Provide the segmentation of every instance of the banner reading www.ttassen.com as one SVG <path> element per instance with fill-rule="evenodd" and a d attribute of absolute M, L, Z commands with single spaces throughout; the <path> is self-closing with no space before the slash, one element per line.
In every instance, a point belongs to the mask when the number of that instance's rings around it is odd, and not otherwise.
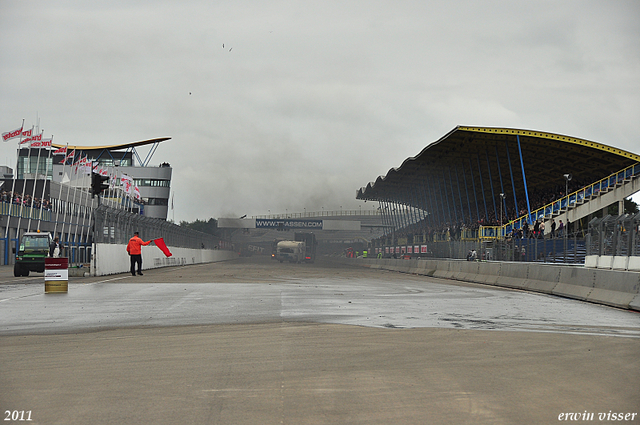
<path fill-rule="evenodd" d="M 303 220 L 281 219 L 256 219 L 256 228 L 273 228 L 296 229 L 322 229 L 323 225 L 323 220 Z"/>

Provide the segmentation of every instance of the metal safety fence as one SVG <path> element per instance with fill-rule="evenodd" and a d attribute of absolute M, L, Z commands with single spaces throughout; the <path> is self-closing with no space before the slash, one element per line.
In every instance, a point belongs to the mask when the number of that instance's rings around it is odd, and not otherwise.
<path fill-rule="evenodd" d="M 626 214 L 618 216 L 612 216 L 608 215 L 604 217 L 592 219 L 589 223 L 589 233 L 587 237 L 587 255 L 616 256 L 640 256 L 640 213 L 637 214 Z"/>
<path fill-rule="evenodd" d="M 94 242 L 108 244 L 126 244 L 136 231 L 140 233 L 140 237 L 144 240 L 163 238 L 166 244 L 170 246 L 197 249 L 231 249 L 231 244 L 219 236 L 201 232 L 174 224 L 160 219 L 146 217 L 102 205 L 94 210 Z"/>
<path fill-rule="evenodd" d="M 580 232 L 566 233 L 564 237 L 548 238 L 517 238 L 462 240 L 435 240 L 413 245 L 374 245 L 372 249 L 383 258 L 398 258 L 402 257 L 421 258 L 469 259 L 471 253 L 475 250 L 475 258 L 479 260 L 494 261 L 511 261 L 583 264 L 587 253 L 587 239 Z"/>

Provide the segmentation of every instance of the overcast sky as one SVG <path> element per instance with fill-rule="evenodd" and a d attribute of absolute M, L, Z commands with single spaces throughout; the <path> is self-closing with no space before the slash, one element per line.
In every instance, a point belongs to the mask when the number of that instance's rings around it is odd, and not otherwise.
<path fill-rule="evenodd" d="M 459 125 L 514 127 L 570 135 L 640 153 L 640 1 L 618 1 L 348 1 L 221 0 L 215 1 L 58 1 L 0 0 L 0 132 L 33 125 L 38 116 L 46 137 L 54 134 L 54 142 L 82 145 L 118 144 L 158 137 L 172 137 L 158 147 L 151 165 L 169 162 L 173 168 L 172 191 L 175 195 L 175 212 L 168 215 L 176 221 L 272 213 L 371 208 L 355 199 L 355 192 Z M 15 168 L 16 141 L 0 143 L 0 163 Z"/>

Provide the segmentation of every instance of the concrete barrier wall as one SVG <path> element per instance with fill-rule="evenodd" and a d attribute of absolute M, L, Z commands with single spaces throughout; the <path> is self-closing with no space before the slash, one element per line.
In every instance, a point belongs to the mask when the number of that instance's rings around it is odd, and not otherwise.
<path fill-rule="evenodd" d="M 640 271 L 640 256 L 608 256 L 590 255 L 585 257 L 585 262 L 584 266 L 588 268 L 611 269 L 617 270 Z"/>
<path fill-rule="evenodd" d="M 624 271 L 577 266 L 511 262 L 470 262 L 463 260 L 413 260 L 391 259 L 345 259 L 340 259 L 342 263 L 409 273 L 526 290 L 550 294 L 622 308 L 640 311 L 640 272 Z"/>
<path fill-rule="evenodd" d="M 156 246 L 142 246 L 143 270 L 162 267 L 213 262 L 231 260 L 239 257 L 236 252 L 221 250 L 211 250 L 193 249 L 174 247 L 168 247 L 173 255 L 167 258 Z M 129 272 L 130 268 L 130 258 L 126 251 L 126 245 L 118 244 L 94 244 L 93 252 L 94 258 L 91 265 L 91 275 L 99 276 Z"/>

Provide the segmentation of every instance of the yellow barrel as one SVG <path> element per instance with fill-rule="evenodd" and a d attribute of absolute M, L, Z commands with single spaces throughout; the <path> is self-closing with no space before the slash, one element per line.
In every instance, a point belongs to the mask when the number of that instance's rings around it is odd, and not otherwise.
<path fill-rule="evenodd" d="M 62 258 L 45 258 L 45 270 L 44 274 L 45 286 L 45 293 L 68 293 L 68 258 Z"/>

